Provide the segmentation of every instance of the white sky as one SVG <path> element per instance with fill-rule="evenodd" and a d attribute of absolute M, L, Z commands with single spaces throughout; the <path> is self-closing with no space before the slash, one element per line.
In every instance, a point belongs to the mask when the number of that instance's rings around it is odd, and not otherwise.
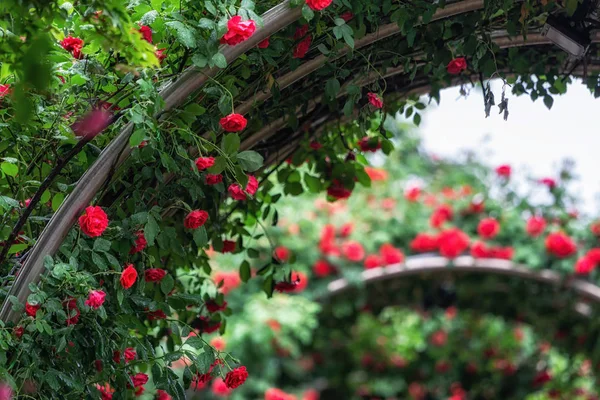
<path fill-rule="evenodd" d="M 455 157 L 465 150 L 475 151 L 486 163 L 493 167 L 506 162 L 512 166 L 514 175 L 537 177 L 556 177 L 562 160 L 569 157 L 575 161 L 575 173 L 581 178 L 572 188 L 582 197 L 583 203 L 579 210 L 597 216 L 599 209 L 597 199 L 600 192 L 600 98 L 596 99 L 580 81 L 569 86 L 566 96 L 556 96 L 552 110 L 548 110 L 540 98 L 533 103 L 528 95 L 516 96 L 509 94 L 509 116 L 506 122 L 498 112 L 498 108 L 494 107 L 489 118 L 485 118 L 481 91 L 472 90 L 468 98 L 460 97 L 459 88 L 452 88 L 442 91 L 439 108 L 429 107 L 419 130 L 423 137 L 425 148 L 432 153 L 445 157 Z M 491 86 L 498 103 L 501 93 L 501 82 Z"/>

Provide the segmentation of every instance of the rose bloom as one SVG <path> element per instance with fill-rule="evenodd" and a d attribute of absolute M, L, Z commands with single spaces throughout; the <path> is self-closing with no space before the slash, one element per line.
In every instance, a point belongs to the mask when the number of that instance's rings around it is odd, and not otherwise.
<path fill-rule="evenodd" d="M 204 170 L 213 166 L 215 162 L 215 158 L 213 157 L 199 157 L 195 160 L 195 164 L 198 170 L 199 171 L 200 171 Z"/>
<path fill-rule="evenodd" d="M 600 236 L 600 221 L 596 221 L 590 225 L 590 231 L 596 236 Z"/>
<path fill-rule="evenodd" d="M 430 225 L 435 228 L 439 228 L 447 221 L 453 219 L 453 212 L 452 208 L 448 205 L 442 204 L 433 212 L 430 218 Z"/>
<path fill-rule="evenodd" d="M 308 7 L 314 11 L 320 11 L 326 8 L 331 5 L 332 1 L 333 0 L 306 0 L 306 5 L 307 3 Z"/>
<path fill-rule="evenodd" d="M 144 385 L 148 382 L 148 375 L 147 375 L 143 373 L 138 373 L 130 377 L 135 388 L 140 387 Z"/>
<path fill-rule="evenodd" d="M 212 338 L 209 343 L 210 343 L 211 347 L 212 345 L 216 350 L 220 351 L 224 351 L 226 346 L 226 344 L 225 340 L 221 337 L 220 336 L 218 337 Z"/>
<path fill-rule="evenodd" d="M 223 253 L 231 253 L 235 251 L 236 249 L 236 242 L 231 240 L 223 240 L 223 247 L 221 251 Z"/>
<path fill-rule="evenodd" d="M 499 232 L 500 228 L 500 224 L 496 219 L 492 218 L 485 218 L 480 221 L 477 228 L 477 231 L 480 237 L 486 239 L 491 239 L 495 237 Z"/>
<path fill-rule="evenodd" d="M 449 62 L 447 66 L 447 70 L 449 74 L 456 75 L 460 74 L 462 71 L 466 70 L 467 66 L 466 58 L 462 57 L 458 57 Z"/>
<path fill-rule="evenodd" d="M 84 139 L 90 140 L 107 128 L 111 121 L 112 117 L 112 111 L 101 109 L 93 109 L 75 122 L 71 127 L 72 130 L 76 136 L 86 138 Z"/>
<path fill-rule="evenodd" d="M 312 268 L 313 273 L 318 277 L 325 277 L 329 275 L 334 272 L 334 269 L 327 261 L 323 260 L 319 260 L 317 261 L 316 261 Z"/>
<path fill-rule="evenodd" d="M 101 207 L 97 206 L 88 206 L 85 210 L 83 214 L 78 218 L 79 225 L 83 233 L 90 237 L 97 237 L 102 235 L 102 234 L 108 226 L 109 222 L 108 218 L 106 214 Z"/>
<path fill-rule="evenodd" d="M 376 108 L 381 109 L 383 106 L 383 100 L 375 93 L 370 92 L 367 95 L 369 103 Z"/>
<path fill-rule="evenodd" d="M 136 270 L 133 266 L 132 264 L 126 264 L 124 269 L 121 274 L 120 281 L 121 284 L 124 289 L 128 289 L 133 286 L 136 280 L 138 275 Z"/>
<path fill-rule="evenodd" d="M 223 129 L 228 132 L 239 132 L 243 130 L 247 125 L 247 121 L 245 117 L 240 114 L 232 113 L 220 119 L 220 124 Z"/>
<path fill-rule="evenodd" d="M 576 252 L 577 248 L 575 243 L 570 237 L 565 234 L 561 232 L 555 232 L 549 234 L 546 238 L 545 242 L 545 246 L 548 253 L 553 255 L 559 258 L 566 258 L 572 255 Z"/>
<path fill-rule="evenodd" d="M 224 381 L 226 386 L 231 389 L 235 389 L 244 383 L 248 377 L 248 373 L 245 366 L 240 366 L 229 372 L 227 374 Z"/>
<path fill-rule="evenodd" d="M 303 40 L 298 43 L 293 52 L 293 58 L 304 58 L 310 47 L 312 40 L 312 36 L 310 35 L 306 35 Z"/>
<path fill-rule="evenodd" d="M 289 249 L 283 246 L 279 246 L 275 248 L 274 252 L 275 258 L 282 262 L 287 262 L 291 254 Z"/>
<path fill-rule="evenodd" d="M 164 269 L 158 268 L 151 268 L 144 271 L 144 277 L 146 282 L 159 282 L 165 277 L 167 273 Z"/>
<path fill-rule="evenodd" d="M 554 189 L 556 185 L 556 181 L 554 179 L 550 178 L 544 178 L 539 180 L 539 183 L 545 185 L 550 189 Z"/>
<path fill-rule="evenodd" d="M 69 35 L 60 42 L 60 44 L 64 49 L 72 54 L 74 58 L 78 59 L 82 58 L 81 50 L 84 44 L 84 42 L 82 39 L 73 37 Z"/>
<path fill-rule="evenodd" d="M 404 261 L 404 255 L 401 250 L 397 249 L 392 244 L 386 243 L 380 247 L 379 252 L 384 266 L 385 265 L 389 265 L 396 264 L 400 263 Z"/>
<path fill-rule="evenodd" d="M 101 400 L 112 400 L 114 389 L 113 390 L 107 382 L 104 386 L 102 386 L 98 384 L 95 385 L 98 391 L 100 392 L 101 396 Z"/>
<path fill-rule="evenodd" d="M 11 91 L 10 84 L 0 84 L 0 99 L 1 99 L 5 97 L 11 93 Z"/>
<path fill-rule="evenodd" d="M 139 31 L 141 34 L 144 40 L 148 41 L 147 42 L 152 44 L 152 31 L 150 27 L 149 26 L 141 25 Z"/>
<path fill-rule="evenodd" d="M 354 16 L 354 15 L 352 12 L 348 11 L 345 12 L 338 16 L 346 22 L 350 21 Z"/>
<path fill-rule="evenodd" d="M 364 263 L 365 270 L 366 269 L 371 269 L 380 267 L 383 263 L 381 258 L 377 255 L 369 255 L 365 258 Z"/>
<path fill-rule="evenodd" d="M 268 48 L 270 43 L 269 40 L 269 38 L 266 38 L 257 45 L 258 48 L 263 49 Z"/>
<path fill-rule="evenodd" d="M 215 185 L 221 183 L 223 180 L 223 176 L 220 174 L 206 174 L 205 177 L 205 183 L 208 185 Z"/>
<path fill-rule="evenodd" d="M 144 233 L 143 231 L 139 231 L 135 233 L 137 237 L 136 237 L 134 246 L 131 248 L 129 254 L 135 254 L 142 251 L 147 245 L 147 242 L 145 238 Z"/>
<path fill-rule="evenodd" d="M 534 216 L 529 218 L 526 224 L 526 231 L 530 237 L 536 237 L 542 234 L 546 227 L 546 222 L 544 218 L 538 216 Z"/>
<path fill-rule="evenodd" d="M 207 309 L 210 313 L 216 313 L 214 312 L 224 311 L 227 307 L 227 301 L 223 300 L 221 304 L 217 303 L 216 301 L 211 299 L 205 302 L 205 305 Z"/>
<path fill-rule="evenodd" d="M 388 174 L 386 170 L 378 168 L 374 168 L 366 166 L 363 168 L 371 180 L 372 181 L 386 181 L 388 177 Z"/>
<path fill-rule="evenodd" d="M 184 220 L 184 227 L 188 229 L 196 229 L 201 227 L 205 224 L 209 217 L 208 213 L 203 210 L 194 210 L 187 215 Z"/>
<path fill-rule="evenodd" d="M 341 237 L 347 237 L 351 235 L 354 229 L 354 226 L 352 222 L 349 222 L 341 226 L 340 229 L 339 233 Z"/>
<path fill-rule="evenodd" d="M 365 256 L 365 252 L 363 246 L 359 242 L 355 241 L 348 241 L 342 244 L 342 252 L 345 258 L 349 260 L 354 262 L 358 262 L 362 260 Z"/>
<path fill-rule="evenodd" d="M 380 149 L 381 149 L 381 142 L 379 138 L 375 137 L 373 137 L 365 136 L 359 140 L 358 145 L 361 151 L 366 152 L 375 152 Z"/>
<path fill-rule="evenodd" d="M 584 256 L 577 260 L 577 261 L 574 267 L 574 272 L 577 274 L 582 275 L 586 275 L 593 271 L 596 267 L 597 265 L 590 257 Z"/>
<path fill-rule="evenodd" d="M 323 147 L 322 144 L 317 141 L 314 140 L 310 142 L 309 147 L 314 150 L 319 150 Z"/>
<path fill-rule="evenodd" d="M 159 389 L 157 391 L 157 396 L 156 400 L 172 400 L 172 396 L 169 395 L 166 391 Z"/>
<path fill-rule="evenodd" d="M 217 286 L 222 283 L 222 285 L 219 290 L 225 295 L 229 293 L 232 290 L 240 286 L 241 280 L 237 271 L 228 272 L 222 271 L 216 271 L 214 275 L 213 280 Z"/>
<path fill-rule="evenodd" d="M 437 347 L 440 347 L 445 345 L 447 341 L 448 333 L 443 330 L 439 330 L 435 332 L 431 336 L 430 340 L 431 344 Z"/>
<path fill-rule="evenodd" d="M 167 318 L 167 315 L 162 310 L 158 309 L 159 310 L 149 311 L 147 313 L 147 317 L 149 321 L 151 321 L 165 319 Z"/>
<path fill-rule="evenodd" d="M 329 186 L 327 190 L 327 194 L 328 196 L 337 200 L 346 199 L 350 197 L 352 193 L 352 191 L 348 189 L 346 189 L 343 185 L 338 182 L 334 182 Z"/>
<path fill-rule="evenodd" d="M 83 303 L 86 305 L 90 306 L 91 308 L 98 309 L 103 304 L 105 300 L 106 294 L 104 291 L 100 290 L 92 290 L 89 294 L 88 299 Z"/>
<path fill-rule="evenodd" d="M 421 189 L 419 187 L 415 186 L 416 187 L 407 188 L 404 193 L 404 198 L 410 202 L 416 202 L 418 199 L 421 193 Z"/>
<path fill-rule="evenodd" d="M 221 378 L 215 378 L 211 387 L 211 390 L 213 394 L 219 397 L 227 397 L 232 392 Z"/>
<path fill-rule="evenodd" d="M 495 170 L 497 175 L 501 177 L 508 178 L 510 177 L 511 173 L 511 166 L 507 164 L 505 164 L 498 166 Z"/>
<path fill-rule="evenodd" d="M 418 233 L 416 237 L 411 241 L 410 246 L 411 249 L 416 252 L 430 252 L 435 251 L 439 248 L 438 237 L 433 235 L 431 235 L 424 233 Z"/>
<path fill-rule="evenodd" d="M 66 325 L 68 326 L 73 325 L 78 323 L 80 315 L 80 311 L 77 307 L 77 301 L 74 297 L 64 301 L 63 304 L 66 309 L 66 316 L 67 314 Z"/>
<path fill-rule="evenodd" d="M 256 25 L 253 20 L 243 21 L 242 20 L 241 16 L 234 16 L 228 21 L 227 26 L 228 30 L 221 39 L 220 42 L 221 44 L 236 45 L 250 38 L 254 33 L 256 29 Z"/>
<path fill-rule="evenodd" d="M 455 258 L 467 249 L 469 245 L 469 238 L 467 234 L 456 228 L 452 228 L 445 231 L 441 232 L 438 238 L 439 246 L 439 250 L 441 255 L 447 258 Z"/>
<path fill-rule="evenodd" d="M 167 54 L 164 53 L 166 49 L 167 48 L 163 48 L 161 49 L 156 49 L 154 53 L 156 58 L 158 59 L 159 63 L 163 61 L 166 57 L 167 59 Z"/>
<path fill-rule="evenodd" d="M 40 304 L 34 305 L 32 305 L 27 302 L 26 301 L 25 310 L 27 315 L 35 318 L 37 312 L 41 307 L 41 305 Z"/>

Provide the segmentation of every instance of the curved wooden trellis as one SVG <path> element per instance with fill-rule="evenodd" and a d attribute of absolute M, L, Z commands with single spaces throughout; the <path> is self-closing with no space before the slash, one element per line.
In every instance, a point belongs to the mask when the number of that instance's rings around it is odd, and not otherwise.
<path fill-rule="evenodd" d="M 115 169 L 122 165 L 131 153 L 128 141 L 134 126 L 130 123 L 125 125 L 117 136 L 102 152 L 95 162 L 80 179 L 71 193 L 52 217 L 28 255 L 26 261 L 11 288 L 10 295 L 14 295 L 22 304 L 26 300 L 29 284 L 38 281 L 43 271 L 43 260 L 45 256 L 52 255 L 56 252 L 80 213 L 111 178 Z M 265 13 L 262 17 L 264 24 L 250 39 L 236 46 L 226 46 L 221 49 L 228 63 L 230 63 L 274 33 L 286 27 L 301 17 L 301 7 L 291 8 L 288 1 L 284 1 Z M 221 70 L 217 68 L 207 68 L 200 70 L 191 66 L 176 80 L 159 93 L 165 102 L 165 108 L 157 117 L 179 106 Z M 303 64 L 299 68 L 278 78 L 277 83 L 283 88 L 288 87 L 322 66 L 332 58 L 321 55 Z M 482 9 L 484 4 L 483 0 L 464 0 L 450 3 L 434 14 L 431 22 Z M 394 23 L 380 27 L 378 31 L 368 35 L 356 42 L 356 48 L 363 47 L 398 33 L 399 29 Z M 549 42 L 544 38 L 531 39 L 528 43 L 510 38 L 505 35 L 496 38 L 500 47 L 513 47 L 527 45 L 544 45 Z M 254 104 L 268 100 L 270 93 L 260 92 L 254 97 L 243 102 L 238 111 L 245 112 Z M 0 318 L 5 321 L 14 320 L 17 314 L 12 311 L 11 303 L 7 300 L 2 306 Z M 261 141 L 264 129 L 246 138 L 242 144 L 242 148 L 250 148 Z M 276 135 L 280 127 L 268 126 L 269 137 Z M 345 49 L 338 52 L 334 59 L 345 55 L 351 50 Z M 318 118 L 319 124 L 326 123 L 330 117 Z M 272 155 L 267 158 L 267 162 L 274 162 Z M 399 68 L 395 74 L 403 73 Z"/>

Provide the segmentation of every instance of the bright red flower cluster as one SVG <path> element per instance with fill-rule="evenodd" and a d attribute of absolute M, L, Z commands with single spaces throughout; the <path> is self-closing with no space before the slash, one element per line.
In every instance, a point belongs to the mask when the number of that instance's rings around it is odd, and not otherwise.
<path fill-rule="evenodd" d="M 236 45 L 250 38 L 254 33 L 256 29 L 256 25 L 253 20 L 243 21 L 242 20 L 241 16 L 234 16 L 228 21 L 227 26 L 228 30 L 221 39 L 221 44 Z"/>

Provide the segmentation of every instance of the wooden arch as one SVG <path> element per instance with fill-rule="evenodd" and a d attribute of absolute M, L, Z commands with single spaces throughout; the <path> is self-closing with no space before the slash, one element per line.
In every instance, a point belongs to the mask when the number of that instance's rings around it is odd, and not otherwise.
<path fill-rule="evenodd" d="M 9 292 L 24 304 L 29 292 L 28 284 L 38 282 L 44 270 L 44 257 L 55 254 L 80 213 L 112 177 L 113 171 L 125 162 L 132 151 L 128 145 L 133 126 L 130 122 L 120 132 L 79 180 L 71 193 L 54 214 L 28 255 Z M 284 1 L 267 12 L 262 17 L 264 25 L 248 40 L 236 46 L 228 46 L 221 49 L 228 63 L 231 63 L 265 39 L 301 18 L 301 7 L 290 8 L 289 1 Z M 191 67 L 160 92 L 166 106 L 156 117 L 165 118 L 168 112 L 180 106 L 205 85 L 207 81 L 218 74 L 219 68 L 200 69 Z M 268 163 L 274 163 L 293 151 L 300 137 L 294 137 L 285 146 L 281 146 L 281 135 L 289 137 L 289 132 L 283 129 L 286 120 L 272 121 L 257 132 L 250 132 L 243 138 L 242 149 L 261 147 Z M 332 56 L 320 55 L 306 62 L 294 71 L 283 72 L 275 79 L 280 89 L 292 90 L 309 75 L 328 63 L 349 53 L 350 49 L 345 49 Z M 492 33 L 493 40 L 501 48 L 530 46 L 546 50 L 551 43 L 536 32 L 532 32 L 525 38 L 512 38 L 504 32 L 500 31 Z M 484 0 L 464 0 L 449 3 L 434 14 L 429 24 L 449 18 L 484 9 Z M 385 75 L 395 82 L 391 86 L 396 93 L 401 86 L 403 94 L 421 93 L 427 90 L 427 77 L 416 77 L 412 83 L 401 68 L 391 71 L 386 71 Z M 355 49 L 367 48 L 383 40 L 391 38 L 400 32 L 395 24 L 388 24 L 356 41 Z M 299 114 L 317 129 L 325 123 L 340 117 L 314 107 L 321 101 L 318 95 L 312 106 L 307 106 L 308 111 Z M 268 102 L 270 95 L 266 92 L 260 92 L 251 97 L 238 101 L 239 112 L 244 112 L 255 106 Z M 3 303 L 0 318 L 4 321 L 14 320 L 18 315 L 12 309 L 12 305 L 8 300 Z M 368 77 L 358 83 L 363 87 L 378 77 Z M 266 140 L 274 138 L 275 150 L 268 145 L 262 146 Z M 587 71 L 596 67 L 593 61 Z M 599 37 L 593 37 L 594 42 L 598 42 Z M 587 72 L 575 70 L 574 74 Z"/>

